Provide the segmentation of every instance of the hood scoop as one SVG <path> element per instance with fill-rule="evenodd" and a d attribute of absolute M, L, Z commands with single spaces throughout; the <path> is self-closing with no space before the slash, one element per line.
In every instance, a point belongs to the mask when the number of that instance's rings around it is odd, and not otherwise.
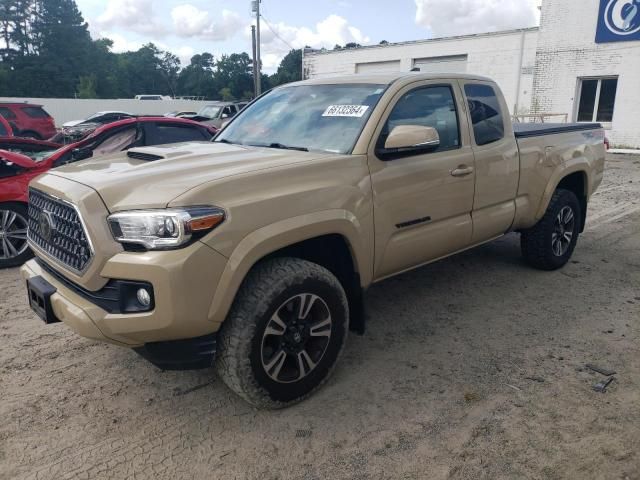
<path fill-rule="evenodd" d="M 142 152 L 141 151 L 129 150 L 127 153 L 127 157 L 135 159 L 150 162 L 163 159 L 166 157 L 159 155 Z"/>

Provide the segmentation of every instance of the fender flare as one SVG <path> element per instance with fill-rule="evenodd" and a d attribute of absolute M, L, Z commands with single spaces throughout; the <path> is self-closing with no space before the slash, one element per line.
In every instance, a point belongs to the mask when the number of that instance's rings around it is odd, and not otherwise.
<path fill-rule="evenodd" d="M 548 182 L 535 215 L 535 221 L 538 222 L 544 215 L 551 200 L 553 194 L 562 180 L 572 174 L 579 172 L 585 174 L 585 193 L 587 200 L 591 197 L 591 192 L 590 164 L 586 158 L 582 157 L 577 157 L 559 165 L 552 174 Z"/>
<path fill-rule="evenodd" d="M 372 278 L 372 265 L 367 262 L 366 258 L 373 258 L 373 248 L 372 241 L 367 241 L 366 227 L 350 212 L 336 209 L 316 212 L 306 215 L 289 218 L 262 227 L 246 235 L 229 256 L 227 263 L 218 283 L 210 308 L 208 317 L 211 322 L 222 324 L 245 277 L 255 264 L 268 255 L 288 246 L 317 237 L 334 234 L 341 235 L 346 241 L 351 253 L 355 270 L 359 274 L 362 286 L 368 285 Z"/>

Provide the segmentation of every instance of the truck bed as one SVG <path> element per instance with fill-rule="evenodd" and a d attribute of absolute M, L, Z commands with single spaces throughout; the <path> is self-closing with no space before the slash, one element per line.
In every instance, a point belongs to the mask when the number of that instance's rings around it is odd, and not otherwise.
<path fill-rule="evenodd" d="M 516 138 L 522 138 L 538 136 L 558 134 L 576 131 L 580 131 L 597 129 L 601 129 L 602 125 L 598 123 L 514 123 L 513 128 Z"/>

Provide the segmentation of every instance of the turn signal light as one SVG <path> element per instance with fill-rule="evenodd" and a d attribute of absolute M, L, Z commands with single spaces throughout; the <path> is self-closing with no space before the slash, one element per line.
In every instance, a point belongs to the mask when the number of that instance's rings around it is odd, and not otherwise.
<path fill-rule="evenodd" d="M 192 219 L 188 223 L 189 230 L 193 232 L 205 231 L 210 230 L 221 223 L 224 219 L 224 214 L 221 212 L 214 214 L 205 216 Z"/>

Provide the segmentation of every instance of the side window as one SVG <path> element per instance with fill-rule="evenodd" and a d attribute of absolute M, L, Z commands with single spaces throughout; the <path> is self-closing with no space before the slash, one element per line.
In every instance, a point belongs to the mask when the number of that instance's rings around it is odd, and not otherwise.
<path fill-rule="evenodd" d="M 29 117 L 34 118 L 49 118 L 49 115 L 42 108 L 38 107 L 23 107 L 22 109 Z"/>
<path fill-rule="evenodd" d="M 501 140 L 504 136 L 504 121 L 503 116 L 497 95 L 491 86 L 478 84 L 467 84 L 465 87 L 465 93 L 467 97 L 473 128 L 476 146 L 486 145 Z"/>
<path fill-rule="evenodd" d="M 15 113 L 9 108 L 7 107 L 0 107 L 0 115 L 6 119 L 15 119 L 16 117 Z"/>
<path fill-rule="evenodd" d="M 198 127 L 171 125 L 156 124 L 153 126 L 149 126 L 152 128 L 147 128 L 146 140 L 145 144 L 148 146 L 193 141 L 202 141 L 209 140 Z"/>
<path fill-rule="evenodd" d="M 0 122 L 0 136 L 6 136 L 8 132 L 3 123 Z"/>
<path fill-rule="evenodd" d="M 407 93 L 398 101 L 388 118 L 378 143 L 378 147 L 383 147 L 387 137 L 394 127 L 402 125 L 416 125 L 432 127 L 437 130 L 440 138 L 440 145 L 435 152 L 459 148 L 460 144 L 458 117 L 453 92 L 450 86 L 431 86 L 418 88 Z"/>

